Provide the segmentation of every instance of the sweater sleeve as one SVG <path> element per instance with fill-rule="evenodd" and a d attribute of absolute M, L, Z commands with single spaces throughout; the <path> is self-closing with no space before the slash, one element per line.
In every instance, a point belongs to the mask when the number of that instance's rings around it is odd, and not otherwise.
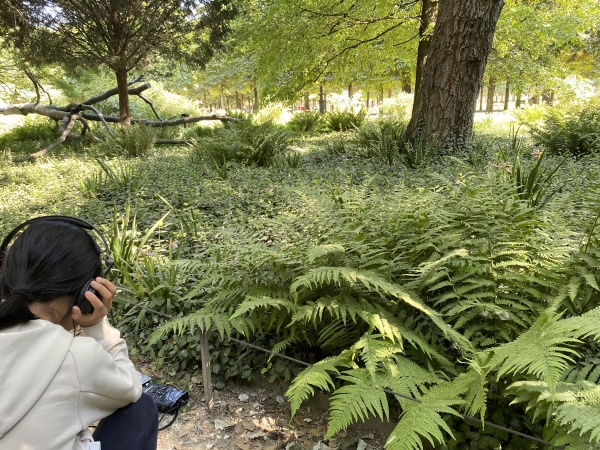
<path fill-rule="evenodd" d="M 75 338 L 72 348 L 72 353 L 77 369 L 80 388 L 80 394 L 78 410 L 80 419 L 83 427 L 87 427 L 92 423 L 109 415 L 117 409 L 139 399 L 142 393 L 141 377 L 128 357 L 127 347 L 118 330 L 112 327 L 105 318 L 100 323 L 90 327 L 82 328 L 86 336 Z"/>

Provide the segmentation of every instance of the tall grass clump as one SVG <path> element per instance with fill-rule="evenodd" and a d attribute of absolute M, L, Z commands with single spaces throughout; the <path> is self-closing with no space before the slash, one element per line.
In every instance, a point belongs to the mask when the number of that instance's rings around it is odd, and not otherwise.
<path fill-rule="evenodd" d="M 395 116 L 388 118 L 381 118 L 375 121 L 367 121 L 357 128 L 354 135 L 355 142 L 363 155 L 368 158 L 379 158 L 391 165 L 399 161 L 402 154 L 406 152 L 407 148 L 406 131 L 406 123 Z"/>
<path fill-rule="evenodd" d="M 200 160 L 205 156 L 218 167 L 223 167 L 230 163 L 253 165 L 263 167 L 271 165 L 277 156 L 286 154 L 291 140 L 291 134 L 286 130 L 276 125 L 272 122 L 266 122 L 256 125 L 248 121 L 229 122 L 226 127 L 215 129 L 213 136 L 206 136 L 198 139 L 194 147 L 193 157 Z"/>
<path fill-rule="evenodd" d="M 140 124 L 134 124 L 134 125 L 119 127 L 112 136 L 107 136 L 106 140 L 101 146 L 103 150 L 110 154 L 126 155 L 136 157 L 146 155 L 153 150 L 157 135 L 156 129 Z"/>
<path fill-rule="evenodd" d="M 287 125 L 292 131 L 305 132 L 310 132 L 317 131 L 321 128 L 323 123 L 322 116 L 319 111 L 302 111 L 300 112 L 296 112 L 292 117 L 287 123 Z"/>
<path fill-rule="evenodd" d="M 348 131 L 360 127 L 366 119 L 366 112 L 363 108 L 357 112 L 348 109 L 344 110 L 337 110 L 326 113 L 323 119 L 328 130 L 333 131 Z"/>
<path fill-rule="evenodd" d="M 531 135 L 552 155 L 570 155 L 578 158 L 600 152 L 600 98 L 596 98 L 581 105 L 554 108 L 548 112 L 540 126 L 531 126 Z"/>
<path fill-rule="evenodd" d="M 31 119 L 25 121 L 22 125 L 16 126 L 5 133 L 0 135 L 0 151 L 8 150 L 10 151 L 29 152 L 46 142 L 48 143 L 57 138 L 56 128 L 52 121 L 48 120 Z"/>

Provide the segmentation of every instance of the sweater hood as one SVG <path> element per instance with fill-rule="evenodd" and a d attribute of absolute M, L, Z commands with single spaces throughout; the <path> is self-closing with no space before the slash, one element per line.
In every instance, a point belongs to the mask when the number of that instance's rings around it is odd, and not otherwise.
<path fill-rule="evenodd" d="M 60 326 L 44 320 L 37 319 L 0 331 L 0 438 L 10 431 L 28 412 L 35 404 L 50 384 L 61 366 L 68 353 L 73 340 L 73 335 Z"/>

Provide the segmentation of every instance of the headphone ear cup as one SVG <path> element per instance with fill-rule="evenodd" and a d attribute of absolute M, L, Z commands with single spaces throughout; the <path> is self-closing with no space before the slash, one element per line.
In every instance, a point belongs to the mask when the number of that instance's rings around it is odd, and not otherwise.
<path fill-rule="evenodd" d="M 89 290 L 97 295 L 96 289 L 91 288 L 91 283 L 94 279 L 90 279 L 76 296 L 74 302 L 74 306 L 78 306 L 83 314 L 89 314 L 93 312 L 94 308 L 92 304 L 85 297 L 85 293 Z"/>

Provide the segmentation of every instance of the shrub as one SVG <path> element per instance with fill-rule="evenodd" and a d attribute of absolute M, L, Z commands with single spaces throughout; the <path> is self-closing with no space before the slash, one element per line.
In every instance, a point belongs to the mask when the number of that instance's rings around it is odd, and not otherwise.
<path fill-rule="evenodd" d="M 50 142 L 58 138 L 55 125 L 49 120 L 33 120 L 26 120 L 22 125 L 16 126 L 4 134 L 0 135 L 0 149 L 5 150 L 15 150 L 26 149 L 26 151 L 31 151 L 33 145 L 38 146 L 42 143 L 39 141 Z"/>
<path fill-rule="evenodd" d="M 223 167 L 229 162 L 254 165 L 261 167 L 269 166 L 277 155 L 285 154 L 288 148 L 291 136 L 287 131 L 275 125 L 271 121 L 256 125 L 246 121 L 241 122 L 230 122 L 227 127 L 215 130 L 214 135 L 201 138 L 196 143 L 193 157 L 200 158 L 201 154 L 205 154 L 214 162 L 216 166 Z"/>
<path fill-rule="evenodd" d="M 346 110 L 338 110 L 325 113 L 324 120 L 328 129 L 332 131 L 347 131 L 361 126 L 366 117 L 366 111 L 362 109 L 356 113 L 348 109 Z"/>
<path fill-rule="evenodd" d="M 406 152 L 407 148 L 406 137 L 406 124 L 396 117 L 375 120 L 367 122 L 356 129 L 354 137 L 355 142 L 364 155 L 369 158 L 374 157 L 382 159 L 391 165 L 399 161 L 400 155 Z"/>
<path fill-rule="evenodd" d="M 294 114 L 287 124 L 290 129 L 294 131 L 306 132 L 315 131 L 321 127 L 322 123 L 322 115 L 317 111 L 302 111 Z"/>
<path fill-rule="evenodd" d="M 157 135 L 156 129 L 140 124 L 120 127 L 115 131 L 113 136 L 108 136 L 107 141 L 101 146 L 110 153 L 123 154 L 131 156 L 140 156 L 148 154 L 154 147 Z"/>
<path fill-rule="evenodd" d="M 580 106 L 575 106 L 563 109 L 552 109 L 545 118 L 542 126 L 532 126 L 531 131 L 533 137 L 553 155 L 571 155 L 578 158 L 600 152 L 600 98 L 590 101 Z"/>

